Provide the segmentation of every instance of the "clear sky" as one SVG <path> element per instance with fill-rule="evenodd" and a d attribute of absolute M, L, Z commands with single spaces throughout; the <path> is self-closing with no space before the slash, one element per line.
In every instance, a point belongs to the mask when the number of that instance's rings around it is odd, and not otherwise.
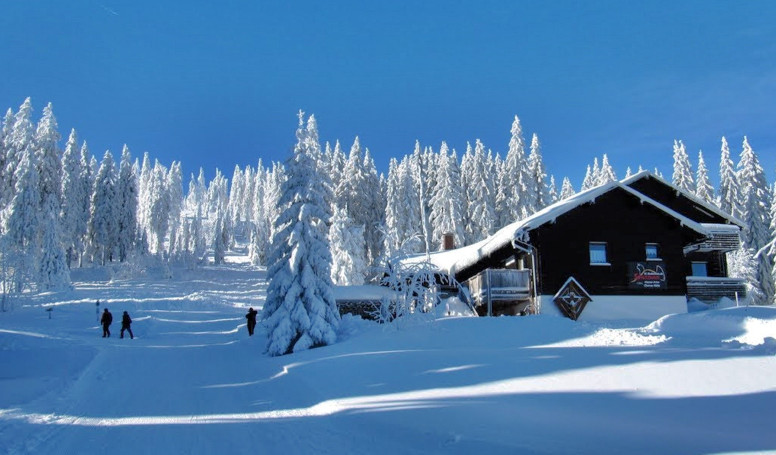
<path fill-rule="evenodd" d="M 137 157 L 146 151 L 165 164 L 181 159 L 186 175 L 204 166 L 209 179 L 217 166 L 230 176 L 234 166 L 284 159 L 293 145 L 297 109 L 317 115 L 322 141 L 340 139 L 347 152 L 356 134 L 373 153 L 380 171 L 387 171 L 388 158 L 412 152 L 416 139 L 437 149 L 443 139 L 461 155 L 468 141 L 479 138 L 495 152 L 506 152 L 513 115 L 520 116 L 528 143 L 533 132 L 539 134 L 548 170 L 559 180 L 567 174 L 578 189 L 587 163 L 606 152 L 621 178 L 627 166 L 657 167 L 670 178 L 673 139 L 683 139 L 695 167 L 699 148 L 715 175 L 718 169 L 720 137 L 726 135 L 737 158 L 745 133 L 771 178 L 774 174 L 776 145 L 776 1 L 402 1 L 317 1 L 3 0 L 0 21 L 0 108 L 16 107 L 31 95 L 38 117 L 46 102 L 52 101 L 63 137 L 74 127 L 98 157 L 108 148 L 117 153 L 125 142 Z"/>

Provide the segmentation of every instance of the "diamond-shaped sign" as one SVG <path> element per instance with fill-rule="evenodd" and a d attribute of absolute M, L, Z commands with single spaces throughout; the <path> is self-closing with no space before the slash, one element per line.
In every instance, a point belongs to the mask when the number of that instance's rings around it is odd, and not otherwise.
<path fill-rule="evenodd" d="M 565 316 L 576 321 L 584 309 L 588 302 L 593 300 L 585 290 L 573 277 L 570 277 L 552 299 L 556 305 Z"/>

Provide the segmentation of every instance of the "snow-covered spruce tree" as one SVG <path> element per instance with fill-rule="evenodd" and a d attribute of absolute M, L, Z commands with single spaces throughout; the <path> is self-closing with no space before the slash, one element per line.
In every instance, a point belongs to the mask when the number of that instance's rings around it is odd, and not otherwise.
<path fill-rule="evenodd" d="M 367 182 L 368 178 L 367 171 L 365 168 L 360 141 L 358 137 L 356 137 L 350 151 L 349 157 L 344 169 L 341 182 L 335 191 L 336 203 L 337 207 L 346 207 L 348 211 L 348 216 L 356 223 L 365 227 L 365 231 L 372 226 L 367 226 L 371 221 L 369 215 L 372 211 L 371 207 L 373 203 L 370 199 L 374 194 L 363 195 L 369 185 Z M 368 260 L 365 256 L 364 261 Z"/>
<path fill-rule="evenodd" d="M 698 160 L 698 164 L 696 176 L 696 186 L 695 195 L 702 200 L 712 204 L 716 204 L 714 196 L 714 190 L 709 178 L 707 168 L 703 156 L 702 151 L 699 151 Z"/>
<path fill-rule="evenodd" d="M 153 172 L 153 166 L 151 162 L 149 152 L 144 152 L 140 174 L 138 180 L 138 207 L 137 220 L 139 228 L 147 237 L 151 235 L 150 216 L 150 212 L 152 204 L 150 191 Z"/>
<path fill-rule="evenodd" d="M 283 183 L 278 206 L 283 210 L 276 221 L 268 269 L 269 286 L 261 319 L 267 327 L 268 337 L 267 353 L 273 356 L 282 355 L 334 343 L 339 322 L 339 314 L 333 294 L 330 275 L 331 253 L 327 238 L 327 226 L 330 216 L 330 210 L 320 189 L 317 164 L 311 159 L 302 113 L 300 111 L 296 145 L 292 155 L 286 162 L 287 179 Z"/>
<path fill-rule="evenodd" d="M 39 210 L 40 198 L 40 187 L 37 167 L 34 162 L 34 156 L 28 148 L 24 148 L 21 153 L 16 174 L 15 193 L 9 205 L 3 212 L 2 248 L 3 254 L 4 270 L 8 270 L 8 275 L 4 277 L 4 288 L 19 293 L 32 284 L 37 282 L 38 273 L 38 265 L 40 258 L 40 214 Z"/>
<path fill-rule="evenodd" d="M 771 192 L 766 180 L 765 174 L 754 151 L 751 147 L 745 136 L 738 166 L 737 176 L 741 186 L 741 194 L 743 202 L 743 220 L 746 226 L 744 233 L 744 246 L 755 251 L 755 259 L 757 263 L 757 277 L 765 300 L 754 300 L 753 304 L 762 304 L 769 303 L 774 295 L 773 258 L 764 252 L 759 252 L 771 241 L 770 224 Z"/>
<path fill-rule="evenodd" d="M 549 204 L 553 204 L 559 200 L 559 196 L 558 194 L 556 182 L 554 176 L 555 175 L 550 175 L 550 182 L 548 188 L 549 200 Z"/>
<path fill-rule="evenodd" d="M 362 196 L 367 202 L 363 220 L 367 264 L 375 264 L 383 254 L 382 245 L 382 234 L 379 228 L 384 224 L 385 210 L 386 202 L 380 186 L 380 179 L 377 173 L 376 165 L 368 148 L 366 147 L 363 166 L 365 173 L 364 187 L 362 189 Z M 324 176 L 324 178 L 328 181 L 328 176 Z"/>
<path fill-rule="evenodd" d="M 532 214 L 540 210 L 551 203 L 546 180 L 547 175 L 541 152 L 541 145 L 537 135 L 533 133 L 528 160 L 528 181 L 526 186 L 528 198 L 529 213 Z"/>
<path fill-rule="evenodd" d="M 119 260 L 123 263 L 133 249 L 137 234 L 137 214 L 138 198 L 137 179 L 133 171 L 132 159 L 130 151 L 126 143 L 123 147 L 119 171 L 117 186 L 117 212 L 118 216 L 117 223 L 117 237 Z"/>
<path fill-rule="evenodd" d="M 88 205 L 85 206 L 84 201 L 88 201 L 88 193 L 84 194 L 86 189 L 82 182 L 83 169 L 78 144 L 76 132 L 73 128 L 69 136 L 62 159 L 62 207 L 60 216 L 62 229 L 62 241 L 66 249 L 66 259 L 69 268 L 77 255 L 81 253 L 83 237 L 86 232 L 86 224 L 88 220 Z"/>
<path fill-rule="evenodd" d="M 117 178 L 113 156 L 110 151 L 106 151 L 104 155 L 95 179 L 91 202 L 90 217 L 88 225 L 88 233 L 89 243 L 93 246 L 93 250 L 102 265 L 114 259 L 114 250 L 117 246 L 118 228 L 118 211 L 116 183 Z"/>
<path fill-rule="evenodd" d="M 213 254 L 213 264 L 216 265 L 224 264 L 227 247 L 228 235 L 226 232 L 226 217 L 229 215 L 219 210 L 216 214 L 216 220 L 214 228 L 213 245 L 212 244 Z"/>
<path fill-rule="evenodd" d="M 41 224 L 42 232 L 41 251 L 38 284 L 39 291 L 59 291 L 69 289 L 71 285 L 70 274 L 66 258 L 66 254 L 60 239 L 61 237 L 59 232 L 60 226 L 58 218 L 52 211 L 42 213 L 43 219 Z"/>
<path fill-rule="evenodd" d="M 279 163 L 273 162 L 272 170 L 269 173 L 265 182 L 265 215 L 269 229 L 269 238 L 271 239 L 275 237 L 276 221 L 280 215 L 280 211 L 278 203 L 280 199 L 283 183 L 286 179 L 286 174 L 284 166 Z M 264 256 L 269 256 L 270 240 L 267 244 L 268 249 Z"/>
<path fill-rule="evenodd" d="M 594 157 L 593 163 L 591 171 L 592 181 L 592 187 L 600 185 L 601 179 L 601 173 L 599 164 L 598 157 Z"/>
<path fill-rule="evenodd" d="M 235 229 L 235 235 L 239 236 L 244 234 L 242 231 L 242 221 L 245 220 L 241 211 L 241 206 L 245 188 L 243 180 L 243 173 L 239 165 L 235 165 L 231 182 L 228 205 L 232 218 L 231 222 Z"/>
<path fill-rule="evenodd" d="M 525 152 L 525 142 L 519 117 L 515 115 L 510 131 L 511 135 L 506 156 L 503 163 L 503 168 L 499 178 L 498 187 L 502 195 L 496 194 L 496 210 L 500 227 L 523 218 L 527 212 L 525 208 L 525 197 L 527 190 L 528 173 Z"/>
<path fill-rule="evenodd" d="M 156 161 L 155 162 L 148 188 L 148 194 L 150 206 L 148 212 L 148 225 L 150 229 L 150 233 L 154 242 L 154 252 L 160 256 L 165 252 L 164 243 L 166 237 L 169 229 L 169 221 L 170 203 L 169 192 L 167 188 L 167 168 Z"/>
<path fill-rule="evenodd" d="M 178 249 L 179 238 L 182 233 L 181 228 L 182 221 L 181 219 L 183 208 L 183 182 L 181 163 L 178 161 L 173 161 L 166 177 L 166 187 L 168 191 L 169 205 L 169 248 L 170 254 Z"/>
<path fill-rule="evenodd" d="M 695 188 L 689 156 L 687 155 L 685 146 L 681 140 L 674 140 L 673 157 L 673 167 L 672 182 L 675 186 L 688 193 L 693 194 L 695 189 Z"/>
<path fill-rule="evenodd" d="M 399 170 L 399 164 L 396 158 L 391 158 L 389 162 L 389 167 L 386 194 L 386 206 L 385 223 L 384 244 L 384 252 L 387 257 L 391 257 L 398 251 L 403 239 L 401 237 L 399 229 L 402 213 L 405 209 L 400 203 L 399 193 L 400 189 Z"/>
<path fill-rule="evenodd" d="M 568 177 L 564 177 L 561 190 L 560 197 L 559 195 L 560 200 L 564 200 L 572 196 L 576 193 L 570 180 Z"/>
<path fill-rule="evenodd" d="M 329 238 L 332 254 L 331 280 L 336 285 L 363 285 L 367 270 L 367 266 L 364 260 L 365 254 L 365 244 L 363 230 L 363 226 L 355 225 L 348 215 L 346 209 L 337 207 L 333 216 L 329 233 Z"/>
<path fill-rule="evenodd" d="M 44 215 L 48 216 L 49 212 L 53 212 L 55 218 L 59 216 L 61 193 L 61 161 L 60 152 L 57 145 L 61 137 L 57 129 L 57 122 L 53 112 L 52 104 L 50 103 L 43 109 L 43 115 L 37 127 L 34 139 L 34 144 L 36 156 L 35 160 L 39 170 L 40 183 L 41 210 L 45 211 Z"/>
<path fill-rule="evenodd" d="M 734 164 L 731 158 L 728 143 L 724 135 L 721 140 L 721 153 L 719 169 L 719 178 L 718 203 L 719 207 L 725 212 L 737 218 L 741 218 L 741 201 L 739 184 Z"/>
<path fill-rule="evenodd" d="M 442 239 L 444 234 L 453 234 L 455 245 L 462 246 L 465 238 L 465 233 L 462 221 L 464 210 L 464 197 L 457 160 L 455 152 L 449 153 L 447 145 L 444 141 L 440 148 L 438 166 L 436 170 L 436 184 L 431 201 L 431 211 L 430 218 L 432 229 L 432 237 L 438 241 Z"/>
<path fill-rule="evenodd" d="M 81 161 L 80 165 L 82 170 L 80 178 L 81 190 L 81 200 L 80 198 L 82 220 L 79 222 L 84 223 L 78 226 L 82 235 L 79 253 L 79 267 L 83 267 L 85 261 L 92 257 L 91 251 L 91 243 L 87 240 L 89 220 L 91 216 L 91 199 L 93 192 L 96 174 L 93 170 L 93 164 L 96 160 L 91 154 L 85 140 L 81 147 Z"/>
<path fill-rule="evenodd" d="M 0 184 L 5 185 L 4 193 L 8 199 L 12 198 L 16 189 L 17 174 L 20 167 L 20 163 L 24 152 L 32 154 L 33 150 L 34 131 L 32 120 L 32 107 L 31 100 L 28 96 L 20 106 L 14 117 L 13 124 L 5 145 L 6 153 L 3 180 Z M 28 159 L 32 160 L 35 158 L 31 157 Z"/>
<path fill-rule="evenodd" d="M 753 250 L 743 247 L 727 254 L 728 272 L 730 277 L 743 279 L 746 284 L 746 296 L 747 302 L 766 302 L 766 297 L 761 289 L 759 280 L 757 262 L 754 257 L 755 253 Z"/>
<path fill-rule="evenodd" d="M 600 185 L 616 181 L 618 180 L 615 172 L 608 158 L 607 154 L 603 154 L 601 166 L 599 173 L 598 184 Z"/>
<path fill-rule="evenodd" d="M 586 171 L 580 190 L 584 191 L 591 188 L 595 186 L 595 182 L 594 178 L 593 171 L 590 165 L 588 165 Z"/>
<path fill-rule="evenodd" d="M 4 207 L 13 195 L 9 193 L 10 187 L 8 187 L 3 183 L 11 177 L 6 175 L 6 166 L 8 158 L 8 154 L 10 147 L 10 142 L 14 119 L 13 111 L 9 108 L 6 112 L 0 132 L 0 207 Z"/>
<path fill-rule="evenodd" d="M 487 165 L 483 144 L 477 139 L 475 145 L 475 149 L 470 177 L 468 178 L 469 190 L 468 216 L 469 222 L 466 227 L 468 236 L 471 242 L 476 242 L 492 234 L 495 228 L 494 223 L 495 218 L 494 209 L 491 203 L 490 187 L 486 170 Z"/>

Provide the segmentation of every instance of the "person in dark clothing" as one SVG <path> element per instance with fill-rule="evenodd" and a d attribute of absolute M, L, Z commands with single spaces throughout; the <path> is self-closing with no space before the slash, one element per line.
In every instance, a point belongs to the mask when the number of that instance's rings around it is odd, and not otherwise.
<path fill-rule="evenodd" d="M 112 315 L 106 307 L 101 318 L 101 323 L 103 327 L 103 337 L 110 337 L 110 332 L 109 327 L 113 321 Z"/>
<path fill-rule="evenodd" d="M 247 328 L 250 336 L 254 335 L 254 331 L 257 321 L 256 319 L 258 312 L 251 307 L 246 315 L 247 323 Z"/>
<path fill-rule="evenodd" d="M 127 330 L 129 334 L 131 339 L 133 339 L 134 338 L 133 333 L 130 326 L 132 322 L 130 316 L 129 316 L 127 311 L 123 311 L 122 322 L 122 327 L 120 333 L 120 338 L 124 338 L 124 331 Z"/>

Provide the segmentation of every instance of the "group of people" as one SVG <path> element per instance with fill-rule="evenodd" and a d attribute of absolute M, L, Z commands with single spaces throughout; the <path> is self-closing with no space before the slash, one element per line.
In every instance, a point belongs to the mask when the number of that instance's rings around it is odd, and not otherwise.
<path fill-rule="evenodd" d="M 101 322 L 103 329 L 103 337 L 110 337 L 111 334 L 109 328 L 113 321 L 113 317 L 107 308 L 105 308 L 101 318 Z M 131 325 L 132 321 L 127 311 L 124 311 L 122 318 L 122 327 L 120 333 L 120 338 L 124 338 L 124 334 L 125 330 L 128 331 L 130 338 L 133 339 L 134 337 L 133 333 L 131 329 Z"/>
<path fill-rule="evenodd" d="M 113 317 L 107 308 L 105 308 L 101 318 L 101 322 L 103 329 L 103 337 L 110 337 L 110 330 L 109 328 L 113 321 Z M 257 323 L 257 319 L 258 311 L 251 307 L 246 315 L 248 332 L 251 337 L 254 333 L 255 327 Z M 124 311 L 122 318 L 122 327 L 120 333 L 120 338 L 124 338 L 124 332 L 128 331 L 130 338 L 135 339 L 131 327 L 132 321 L 127 311 Z"/>

